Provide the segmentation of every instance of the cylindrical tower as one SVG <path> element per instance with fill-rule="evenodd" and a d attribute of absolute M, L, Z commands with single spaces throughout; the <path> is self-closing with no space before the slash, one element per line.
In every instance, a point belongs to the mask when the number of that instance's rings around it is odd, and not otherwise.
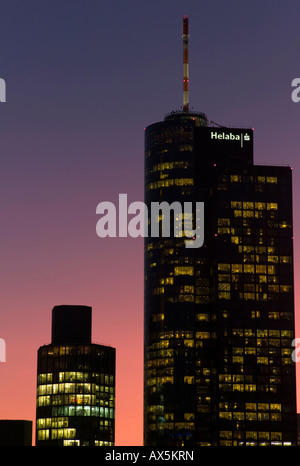
<path fill-rule="evenodd" d="M 37 374 L 36 442 L 36 446 L 114 446 L 115 418 L 115 348 L 91 343 L 90 338 L 91 308 L 84 306 L 58 306 L 53 309 L 52 343 L 48 345 L 41 346 L 38 351 Z"/>
<path fill-rule="evenodd" d="M 185 248 L 185 238 L 174 236 L 173 222 L 174 218 L 171 213 L 170 237 L 152 237 L 150 233 L 145 240 L 145 359 L 144 441 L 146 445 L 193 445 L 195 441 L 195 421 L 196 387 L 195 383 L 196 359 L 195 336 L 196 326 L 195 295 L 197 270 L 201 267 L 198 263 L 196 250 Z M 195 203 L 198 197 L 195 187 L 196 166 L 199 162 L 199 153 L 197 147 L 197 128 L 207 125 L 205 114 L 175 112 L 167 116 L 164 121 L 150 125 L 145 132 L 145 201 L 150 215 L 152 203 L 166 202 L 171 206 L 173 202 L 179 202 L 183 207 L 185 202 Z M 149 215 L 149 232 L 154 219 Z M 160 222 L 163 223 L 165 212 L 160 213 Z"/>

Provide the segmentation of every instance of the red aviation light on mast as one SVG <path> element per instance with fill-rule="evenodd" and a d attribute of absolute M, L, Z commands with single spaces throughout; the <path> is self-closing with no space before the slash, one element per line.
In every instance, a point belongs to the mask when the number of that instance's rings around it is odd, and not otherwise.
<path fill-rule="evenodd" d="M 189 30 L 189 26 L 188 17 L 185 15 L 183 19 L 183 111 L 188 113 L 189 109 L 189 65 L 188 46 Z"/>

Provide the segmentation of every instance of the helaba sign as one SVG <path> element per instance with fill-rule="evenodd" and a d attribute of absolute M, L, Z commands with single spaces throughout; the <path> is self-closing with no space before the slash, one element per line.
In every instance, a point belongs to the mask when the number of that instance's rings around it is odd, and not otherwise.
<path fill-rule="evenodd" d="M 220 131 L 212 130 L 210 134 L 211 135 L 211 139 L 223 140 L 236 141 L 240 142 L 242 148 L 243 146 L 244 148 L 244 142 L 247 142 L 251 140 L 250 136 L 247 132 L 245 133 L 242 132 L 238 134 L 236 134 L 232 132 Z"/>

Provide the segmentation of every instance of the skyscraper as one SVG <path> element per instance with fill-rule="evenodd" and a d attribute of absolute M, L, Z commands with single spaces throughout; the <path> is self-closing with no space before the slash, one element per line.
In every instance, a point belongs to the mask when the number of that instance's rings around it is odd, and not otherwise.
<path fill-rule="evenodd" d="M 173 202 L 204 202 L 204 243 L 201 247 L 187 248 L 185 236 L 179 237 L 172 228 L 169 237 L 146 237 L 145 244 L 144 433 L 144 445 L 295 445 L 297 440 L 295 366 L 291 356 L 294 333 L 293 240 L 292 207 L 292 171 L 288 166 L 261 166 L 253 163 L 253 129 L 210 126 L 204 113 L 189 112 L 188 97 L 188 22 L 184 17 L 184 110 L 168 114 L 163 121 L 148 126 L 145 131 L 145 201 L 149 213 L 153 202 L 167 202 L 170 207 Z M 162 224 L 166 211 L 162 208 L 159 219 Z M 194 228 L 196 214 L 194 210 L 192 218 Z"/>
<path fill-rule="evenodd" d="M 115 420 L 115 348 L 91 343 L 91 325 L 92 309 L 87 306 L 63 306 L 54 307 L 52 313 L 52 335 L 51 344 L 42 346 L 38 350 L 36 427 L 36 446 L 114 446 Z"/>

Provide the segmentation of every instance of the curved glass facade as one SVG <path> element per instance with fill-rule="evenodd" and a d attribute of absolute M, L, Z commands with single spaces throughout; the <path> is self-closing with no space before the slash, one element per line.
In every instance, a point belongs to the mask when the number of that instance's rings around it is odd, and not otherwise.
<path fill-rule="evenodd" d="M 114 446 L 115 402 L 115 348 L 95 344 L 85 345 L 51 345 L 39 347 L 38 354 L 36 440 L 36 446 Z"/>
<path fill-rule="evenodd" d="M 195 249 L 186 249 L 185 238 L 175 237 L 172 221 L 170 237 L 145 238 L 145 424 L 145 445 L 195 445 L 196 399 L 195 371 L 198 358 L 197 354 L 202 348 L 196 346 L 195 336 L 198 323 L 206 332 L 210 323 L 196 318 L 198 294 L 196 292 L 201 280 L 202 289 L 203 315 L 209 315 L 208 306 L 210 301 L 209 282 L 209 272 L 205 269 L 203 278 L 198 278 L 198 270 L 207 268 L 205 257 L 199 262 Z M 197 189 L 195 175 L 197 160 L 195 129 L 206 125 L 206 117 L 201 114 L 172 113 L 168 115 L 163 122 L 153 124 L 146 129 L 145 140 L 145 202 L 150 213 L 151 203 L 167 201 L 170 205 L 174 202 L 195 202 L 197 198 Z M 185 215 L 182 211 L 182 222 Z M 204 347 L 207 342 L 203 340 Z"/>

